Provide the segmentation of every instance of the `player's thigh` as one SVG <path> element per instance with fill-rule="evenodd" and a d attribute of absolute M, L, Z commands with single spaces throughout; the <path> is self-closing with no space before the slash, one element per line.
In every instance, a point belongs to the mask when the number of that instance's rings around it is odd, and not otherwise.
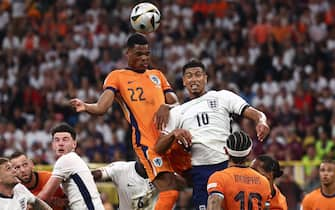
<path fill-rule="evenodd" d="M 135 151 L 139 159 L 144 166 L 146 170 L 148 176 L 151 181 L 153 181 L 156 177 L 158 175 L 161 173 L 165 172 L 169 172 L 173 173 L 174 171 L 169 160 L 165 155 L 161 155 L 157 153 L 152 149 L 145 147 L 141 146 L 143 147 L 138 147 L 134 148 Z"/>

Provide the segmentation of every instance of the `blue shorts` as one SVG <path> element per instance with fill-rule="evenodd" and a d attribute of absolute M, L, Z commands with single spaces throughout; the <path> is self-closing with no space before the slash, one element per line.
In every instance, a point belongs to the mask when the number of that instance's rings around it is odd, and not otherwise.
<path fill-rule="evenodd" d="M 192 177 L 193 191 L 192 200 L 194 208 L 198 210 L 206 210 L 207 204 L 208 195 L 207 190 L 207 183 L 209 178 L 214 172 L 222 170 L 228 167 L 228 161 L 224 161 L 224 162 L 213 165 L 192 166 L 191 173 Z"/>

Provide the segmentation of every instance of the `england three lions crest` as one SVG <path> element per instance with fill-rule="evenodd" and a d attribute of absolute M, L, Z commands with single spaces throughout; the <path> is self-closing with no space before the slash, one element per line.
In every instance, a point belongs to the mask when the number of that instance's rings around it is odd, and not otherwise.
<path fill-rule="evenodd" d="M 149 75 L 150 80 L 157 86 L 160 86 L 161 85 L 161 81 L 160 81 L 159 77 L 158 77 L 155 75 Z"/>
<path fill-rule="evenodd" d="M 218 107 L 218 99 L 209 99 L 208 101 L 207 99 L 208 107 L 212 109 L 217 109 Z"/>

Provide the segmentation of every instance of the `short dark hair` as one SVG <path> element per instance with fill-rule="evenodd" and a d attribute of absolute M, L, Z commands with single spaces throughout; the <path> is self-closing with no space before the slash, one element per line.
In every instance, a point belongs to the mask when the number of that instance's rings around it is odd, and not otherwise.
<path fill-rule="evenodd" d="M 263 168 L 265 172 L 272 172 L 275 179 L 283 175 L 283 171 L 280 168 L 279 162 L 275 159 L 267 155 L 261 155 L 255 158 L 263 163 L 262 169 Z"/>
<path fill-rule="evenodd" d="M 138 33 L 134 33 L 136 34 L 132 34 L 128 39 L 127 44 L 127 48 L 133 48 L 136 44 L 139 45 L 147 45 L 148 43 L 148 41 L 145 36 Z"/>
<path fill-rule="evenodd" d="M 251 148 L 252 146 L 252 141 L 248 135 L 245 132 L 241 131 L 236 131 L 234 132 L 228 136 L 227 143 L 227 148 L 233 151 L 239 152 L 240 151 L 245 151 Z M 245 162 L 247 157 L 249 154 L 242 156 L 237 157 L 231 154 L 229 154 L 230 158 L 233 163 L 240 164 Z"/>
<path fill-rule="evenodd" d="M 73 127 L 68 124 L 63 122 L 64 123 L 61 123 L 52 128 L 51 131 L 52 137 L 54 137 L 54 134 L 60 132 L 65 132 L 70 133 L 70 134 L 75 141 L 76 139 L 76 133 Z"/>
<path fill-rule="evenodd" d="M 21 151 L 15 151 L 15 152 L 11 154 L 9 158 L 10 160 L 14 159 L 23 155 L 26 156 L 26 154 Z"/>
<path fill-rule="evenodd" d="M 184 65 L 182 69 L 183 73 L 184 76 L 186 69 L 196 67 L 200 67 L 205 73 L 205 67 L 204 65 L 201 61 L 193 59 L 191 60 Z"/>
<path fill-rule="evenodd" d="M 331 157 L 327 157 L 325 158 L 320 162 L 322 163 L 326 163 L 335 164 L 335 159 L 334 161 Z"/>
<path fill-rule="evenodd" d="M 0 157 L 0 166 L 10 161 L 9 159 L 4 157 Z"/>

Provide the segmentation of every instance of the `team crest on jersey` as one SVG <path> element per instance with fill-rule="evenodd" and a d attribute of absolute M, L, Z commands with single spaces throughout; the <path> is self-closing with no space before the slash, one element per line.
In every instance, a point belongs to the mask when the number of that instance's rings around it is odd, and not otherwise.
<path fill-rule="evenodd" d="M 207 101 L 209 108 L 213 109 L 218 108 L 218 100 L 216 99 L 211 99 L 207 100 Z"/>
<path fill-rule="evenodd" d="M 155 85 L 160 86 L 161 82 L 159 78 L 155 75 L 149 75 L 149 76 L 151 80 Z"/>
<path fill-rule="evenodd" d="M 157 157 L 153 159 L 153 162 L 156 167 L 161 167 L 163 165 L 163 161 L 161 157 Z"/>

